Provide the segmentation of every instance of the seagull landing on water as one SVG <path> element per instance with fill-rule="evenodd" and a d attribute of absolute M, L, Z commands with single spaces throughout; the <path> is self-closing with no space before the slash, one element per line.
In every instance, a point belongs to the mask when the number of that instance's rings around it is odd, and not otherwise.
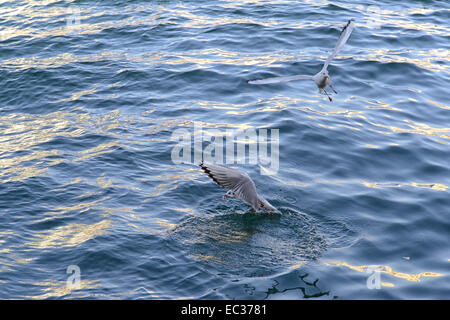
<path fill-rule="evenodd" d="M 230 197 L 234 197 L 250 205 L 256 213 L 259 209 L 264 209 L 270 213 L 275 212 L 279 213 L 280 212 L 261 196 L 257 193 L 255 184 L 247 174 L 238 170 L 220 165 L 214 164 L 207 164 L 201 161 L 200 166 L 206 174 L 216 182 L 220 186 L 228 190 L 228 192 L 223 195 L 223 199 Z"/>
<path fill-rule="evenodd" d="M 330 82 L 330 78 L 328 73 L 327 68 L 333 58 L 337 55 L 349 38 L 354 28 L 354 19 L 350 19 L 341 32 L 340 36 L 334 49 L 326 61 L 321 71 L 316 74 L 312 76 L 308 75 L 298 75 L 283 77 L 275 77 L 263 79 L 248 80 L 248 84 L 267 84 L 300 80 L 313 80 L 316 84 L 319 89 L 319 92 L 324 92 L 328 97 L 331 102 L 332 99 L 325 89 L 328 86 L 337 94 L 336 90 L 333 87 Z"/>

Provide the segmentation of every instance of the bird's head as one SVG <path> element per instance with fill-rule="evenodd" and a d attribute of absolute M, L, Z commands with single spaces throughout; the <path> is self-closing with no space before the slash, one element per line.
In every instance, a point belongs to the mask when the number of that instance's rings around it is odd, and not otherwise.
<path fill-rule="evenodd" d="M 258 205 L 259 209 L 262 209 L 268 212 L 274 212 L 279 213 L 279 211 L 268 202 L 268 201 L 261 197 L 259 197 L 258 201 Z"/>

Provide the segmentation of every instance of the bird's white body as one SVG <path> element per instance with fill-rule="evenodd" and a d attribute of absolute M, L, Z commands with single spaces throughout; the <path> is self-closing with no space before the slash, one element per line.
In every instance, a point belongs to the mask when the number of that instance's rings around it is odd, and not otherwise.
<path fill-rule="evenodd" d="M 328 86 L 330 82 L 330 78 L 327 70 L 321 70 L 321 71 L 312 77 L 312 79 L 320 90 L 322 91 L 323 90 Z"/>
<path fill-rule="evenodd" d="M 313 80 L 319 89 L 319 92 L 324 93 L 328 96 L 329 100 L 332 101 L 332 99 L 326 90 L 327 86 L 330 86 L 335 93 L 337 93 L 332 86 L 330 82 L 330 77 L 327 70 L 328 66 L 333 58 L 337 55 L 347 41 L 354 28 L 354 20 L 351 18 L 342 30 L 340 36 L 334 49 L 327 59 L 321 71 L 316 74 L 312 76 L 306 75 L 298 75 L 282 77 L 277 77 L 262 79 L 257 79 L 248 81 L 249 84 L 267 84 L 276 83 L 299 80 Z"/>

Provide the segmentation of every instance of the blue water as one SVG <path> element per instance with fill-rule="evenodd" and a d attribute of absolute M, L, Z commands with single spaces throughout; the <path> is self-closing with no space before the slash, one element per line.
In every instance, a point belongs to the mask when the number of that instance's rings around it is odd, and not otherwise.
<path fill-rule="evenodd" d="M 446 1 L 386 1 L 380 9 L 377 1 L 237 1 L 0 1 L 0 299 L 9 299 L 341 299 L 450 299 L 450 167 L 450 100 L 448 96 L 450 65 L 450 4 Z M 171 153 L 177 143 L 172 137 L 178 128 L 193 134 L 195 124 L 200 124 L 205 132 L 250 129 L 279 129 L 279 167 L 275 175 L 264 174 L 260 163 L 229 164 L 247 172 L 266 199 L 281 211 L 279 215 L 254 214 L 246 204 L 234 199 L 221 200 L 224 192 L 194 164 L 174 162 Z M 331 80 L 338 93 L 330 103 L 312 82 L 302 81 L 258 86 L 247 84 L 247 79 L 317 73 L 335 44 L 341 28 L 352 17 L 357 24 L 347 44 L 329 67 Z"/>

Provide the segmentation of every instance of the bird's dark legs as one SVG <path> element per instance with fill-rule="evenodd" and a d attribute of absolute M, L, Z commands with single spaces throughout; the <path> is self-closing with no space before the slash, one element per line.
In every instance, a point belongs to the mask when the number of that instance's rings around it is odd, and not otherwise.
<path fill-rule="evenodd" d="M 324 93 L 328 96 L 330 103 L 332 100 L 332 99 L 326 91 L 327 90 L 323 89 Z"/>
<path fill-rule="evenodd" d="M 338 93 L 331 84 L 330 82 L 329 85 L 329 86 L 334 92 L 336 95 Z"/>

